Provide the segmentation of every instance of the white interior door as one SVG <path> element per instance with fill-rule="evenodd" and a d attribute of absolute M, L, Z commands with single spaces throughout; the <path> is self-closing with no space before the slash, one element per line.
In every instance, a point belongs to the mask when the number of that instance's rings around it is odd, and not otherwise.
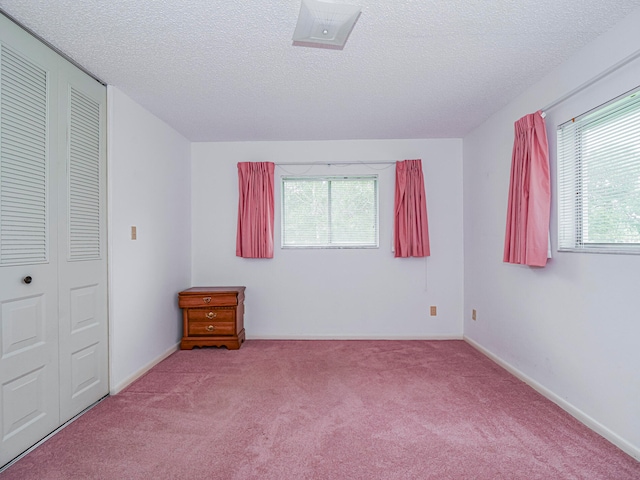
<path fill-rule="evenodd" d="M 108 356 L 106 233 L 106 187 L 105 130 L 106 88 L 69 64 L 60 77 L 60 115 L 59 126 L 65 126 L 60 145 L 59 218 L 60 360 L 61 421 L 66 421 L 108 393 Z"/>
<path fill-rule="evenodd" d="M 57 88 L 57 79 L 50 73 L 56 59 L 38 42 L 27 41 L 15 47 L 16 34 L 24 34 L 4 18 L 0 18 L 0 157 L 0 465 L 4 464 L 59 426 L 57 234 L 56 225 L 57 198 L 55 193 L 56 173 L 50 166 L 51 155 L 55 152 L 57 139 L 51 135 L 55 106 L 51 100 Z"/>

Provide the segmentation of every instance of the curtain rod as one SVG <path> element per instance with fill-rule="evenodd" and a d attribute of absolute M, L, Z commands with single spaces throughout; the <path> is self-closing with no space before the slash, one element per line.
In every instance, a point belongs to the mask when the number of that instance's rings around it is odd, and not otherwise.
<path fill-rule="evenodd" d="M 276 166 L 286 166 L 290 165 L 309 166 L 317 165 L 320 166 L 343 165 L 388 165 L 395 164 L 397 161 L 356 161 L 334 162 L 324 162 L 320 161 L 318 162 L 301 162 L 279 163 L 275 163 Z"/>
<path fill-rule="evenodd" d="M 567 100 L 577 94 L 609 75 L 631 62 L 640 56 L 640 49 L 621 60 L 594 77 L 580 85 L 541 109 L 543 118 L 546 116 L 546 112 Z"/>

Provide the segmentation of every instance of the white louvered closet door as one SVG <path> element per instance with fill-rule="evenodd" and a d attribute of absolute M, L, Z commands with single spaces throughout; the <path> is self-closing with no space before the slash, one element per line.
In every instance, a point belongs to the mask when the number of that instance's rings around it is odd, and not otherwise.
<path fill-rule="evenodd" d="M 72 417 L 108 393 L 106 249 L 105 124 L 106 89 L 0 15 L 0 467 L 36 443 Z"/>
<path fill-rule="evenodd" d="M 65 131 L 60 143 L 59 217 L 58 228 L 59 236 L 60 342 L 60 362 L 61 420 L 66 421 L 108 393 L 108 351 L 106 242 L 106 214 L 105 127 L 106 89 L 69 64 L 60 78 L 60 128 Z"/>
<path fill-rule="evenodd" d="M 56 224 L 57 201 L 55 168 L 50 167 L 56 150 L 57 134 L 53 127 L 55 110 L 54 100 L 58 81 L 51 73 L 57 62 L 37 41 L 27 41 L 15 49 L 9 40 L 15 39 L 16 27 L 2 17 L 0 27 L 0 315 L 0 467 L 59 426 L 59 422 L 57 239 Z"/>

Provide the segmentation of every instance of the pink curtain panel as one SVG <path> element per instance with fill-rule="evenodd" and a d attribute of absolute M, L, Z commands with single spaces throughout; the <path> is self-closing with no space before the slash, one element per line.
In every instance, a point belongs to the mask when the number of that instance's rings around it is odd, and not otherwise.
<path fill-rule="evenodd" d="M 271 162 L 238 162 L 239 195 L 236 252 L 236 256 L 247 258 L 273 258 L 274 246 L 274 174 L 275 164 Z"/>
<path fill-rule="evenodd" d="M 422 167 L 422 160 L 406 160 L 396 162 L 396 174 L 394 216 L 394 233 L 395 257 L 424 257 L 430 255 L 430 249 L 425 188 Z"/>
<path fill-rule="evenodd" d="M 548 143 L 545 124 L 540 111 L 527 115 L 515 122 L 515 136 L 513 149 L 505 239 L 503 262 L 544 267 L 547 261 L 550 209 L 551 200 Z"/>

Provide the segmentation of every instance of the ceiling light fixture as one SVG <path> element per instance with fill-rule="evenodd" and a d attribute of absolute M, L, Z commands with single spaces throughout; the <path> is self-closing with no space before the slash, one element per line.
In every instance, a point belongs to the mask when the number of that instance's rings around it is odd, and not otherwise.
<path fill-rule="evenodd" d="M 354 26 L 361 13 L 361 8 L 356 6 L 333 3 L 316 0 L 302 0 L 298 21 L 293 36 L 293 45 L 335 49 L 342 49 Z"/>

